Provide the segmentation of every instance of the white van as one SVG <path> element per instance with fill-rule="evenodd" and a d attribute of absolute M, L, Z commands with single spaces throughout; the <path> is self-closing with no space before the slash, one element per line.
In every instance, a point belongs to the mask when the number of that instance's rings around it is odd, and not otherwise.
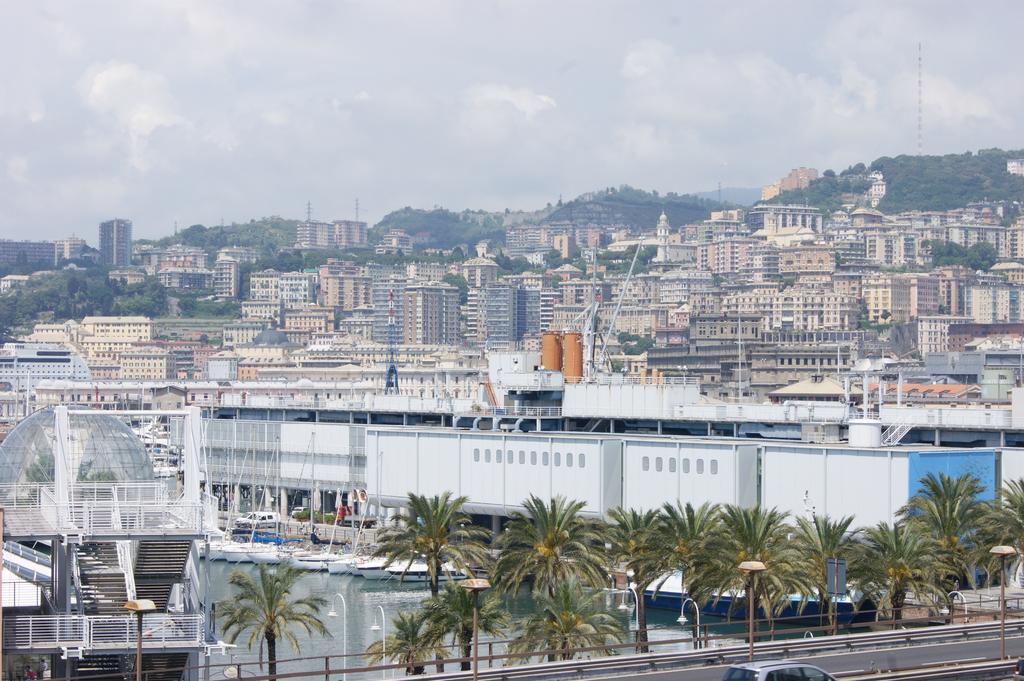
<path fill-rule="evenodd" d="M 266 511 L 258 511 L 256 512 L 251 512 L 235 520 L 234 526 L 238 529 L 250 530 L 276 530 L 279 522 L 279 517 L 277 513 Z"/>

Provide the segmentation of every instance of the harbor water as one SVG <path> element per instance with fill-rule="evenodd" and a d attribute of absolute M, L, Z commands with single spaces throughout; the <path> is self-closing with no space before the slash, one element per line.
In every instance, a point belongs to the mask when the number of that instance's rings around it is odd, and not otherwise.
<path fill-rule="evenodd" d="M 391 620 L 400 612 L 416 609 L 430 594 L 424 584 L 402 583 L 397 580 L 377 581 L 350 575 L 331 575 L 325 572 L 310 572 L 301 578 L 295 595 L 317 594 L 328 601 L 320 615 L 331 637 L 307 634 L 299 628 L 294 629 L 301 646 L 297 653 L 287 642 L 278 641 L 277 652 L 279 661 L 300 658 L 290 662 L 279 662 L 279 673 L 306 671 L 323 676 L 324 656 L 340 656 L 331 660 L 331 668 L 342 668 L 341 657 L 347 649 L 351 667 L 367 666 L 367 658 L 361 655 L 371 643 L 381 639 L 381 609 L 384 614 L 388 634 L 392 635 Z M 245 638 L 240 636 L 237 647 L 222 655 L 213 655 L 209 658 L 211 679 L 229 678 L 232 673 L 226 666 L 241 664 L 241 677 L 265 674 L 258 666 L 259 650 L 256 643 L 251 651 L 245 645 Z M 228 583 L 229 574 L 236 569 L 256 575 L 257 567 L 251 564 L 232 564 L 222 561 L 213 561 L 208 565 L 212 597 L 218 601 L 232 597 L 233 588 Z M 631 640 L 630 626 L 634 616 L 632 595 L 625 592 L 597 594 L 597 603 L 619 622 L 627 636 L 623 642 Z M 684 638 L 689 630 L 675 622 L 678 613 L 647 608 L 647 617 L 652 639 L 667 640 Z M 532 613 L 533 602 L 524 592 L 514 597 L 504 596 L 505 607 L 515 621 Z M 494 644 L 481 636 L 480 654 L 504 652 L 504 644 Z M 405 676 L 402 669 L 387 672 L 387 678 Z M 223 641 L 225 637 L 218 622 L 217 637 Z M 683 644 L 658 650 L 683 649 Z M 333 607 L 337 617 L 326 616 Z M 350 674 L 349 679 L 361 676 Z M 373 678 L 381 678 L 378 671 Z M 348 611 L 342 604 L 342 596 Z"/>

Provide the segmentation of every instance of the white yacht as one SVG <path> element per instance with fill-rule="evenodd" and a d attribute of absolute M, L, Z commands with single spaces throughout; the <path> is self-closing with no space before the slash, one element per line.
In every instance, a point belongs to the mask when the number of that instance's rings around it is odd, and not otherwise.
<path fill-rule="evenodd" d="M 352 556 L 342 556 L 337 560 L 333 561 L 328 564 L 327 569 L 329 573 L 334 575 L 355 574 L 355 565 L 358 559 Z"/>
<path fill-rule="evenodd" d="M 415 561 L 408 564 L 407 568 L 394 564 L 386 568 L 386 571 L 396 579 L 400 579 L 405 582 L 420 583 L 424 583 L 429 581 L 429 573 L 427 563 L 420 561 Z M 450 580 L 458 580 L 465 579 L 466 575 L 459 571 L 450 563 L 446 563 L 442 565 L 441 572 L 438 576 L 438 581 L 442 582 Z"/>
<path fill-rule="evenodd" d="M 252 555 L 258 548 L 251 545 L 237 542 L 227 542 L 220 547 L 224 560 L 230 563 L 247 563 L 252 562 Z"/>
<path fill-rule="evenodd" d="M 340 562 L 344 559 L 340 556 L 324 551 L 318 552 L 304 551 L 292 554 L 290 558 L 290 564 L 300 569 L 312 571 L 318 571 L 329 570 L 330 565 Z"/>
<path fill-rule="evenodd" d="M 364 578 L 374 580 L 383 580 L 394 576 L 385 569 L 386 558 L 369 558 L 364 560 L 356 562 L 353 566 L 353 573 Z"/>

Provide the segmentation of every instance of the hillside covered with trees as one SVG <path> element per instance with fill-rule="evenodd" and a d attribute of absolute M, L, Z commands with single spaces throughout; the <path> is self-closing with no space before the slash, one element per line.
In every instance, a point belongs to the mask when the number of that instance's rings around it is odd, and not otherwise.
<path fill-rule="evenodd" d="M 101 267 L 84 270 L 63 270 L 32 279 L 0 297 L 0 335 L 8 337 L 16 330 L 29 331 L 36 321 L 64 321 L 92 315 L 140 315 L 159 317 L 168 313 L 168 293 L 155 278 L 148 278 L 143 283 L 125 286 L 118 282 L 107 280 L 107 271 Z"/>
<path fill-rule="evenodd" d="M 136 243 L 151 243 L 163 247 L 178 244 L 202 248 L 211 254 L 224 247 L 233 246 L 243 246 L 256 248 L 263 257 L 272 257 L 281 249 L 294 247 L 299 221 L 274 216 L 251 220 L 246 223 L 236 223 L 208 227 L 200 224 L 193 225 L 173 235 L 169 235 L 155 241 L 137 240 Z"/>
<path fill-rule="evenodd" d="M 380 236 L 392 229 L 399 229 L 410 235 L 413 240 L 429 247 L 444 248 L 451 248 L 461 244 L 472 245 L 480 241 L 504 241 L 504 228 L 502 219 L 494 214 L 478 211 L 465 211 L 457 213 L 441 208 L 428 210 L 405 207 L 385 215 L 370 231 L 370 241 L 379 240 Z"/>
<path fill-rule="evenodd" d="M 1009 174 L 1006 170 L 1006 160 L 1024 157 L 1024 150 L 983 149 L 977 152 L 931 156 L 904 155 L 878 158 L 867 166 L 859 163 L 839 173 L 827 170 L 806 188 L 782 193 L 773 203 L 806 203 L 830 211 L 840 208 L 844 201 L 844 195 L 861 195 L 871 186 L 866 174 L 879 170 L 884 176 L 887 191 L 878 208 L 884 212 L 892 213 L 910 210 L 948 210 L 979 201 L 1024 201 L 1024 177 Z"/>
<path fill-rule="evenodd" d="M 685 194 L 649 192 L 626 185 L 617 188 L 612 187 L 582 195 L 558 207 L 548 215 L 544 222 L 548 223 L 570 221 L 578 224 L 625 225 L 635 230 L 651 230 L 656 224 L 663 210 L 674 227 L 707 219 L 710 212 L 725 206 L 715 201 Z"/>

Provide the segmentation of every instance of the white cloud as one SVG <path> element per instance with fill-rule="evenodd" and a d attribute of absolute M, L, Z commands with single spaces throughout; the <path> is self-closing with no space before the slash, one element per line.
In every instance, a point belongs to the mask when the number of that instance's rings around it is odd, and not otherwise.
<path fill-rule="evenodd" d="M 148 138 L 160 128 L 176 126 L 186 123 L 185 119 L 178 113 L 176 103 L 171 95 L 165 78 L 160 74 L 147 71 L 135 64 L 120 62 L 109 62 L 91 67 L 78 82 L 80 95 L 87 106 L 95 112 L 113 121 L 120 132 L 127 136 L 133 165 L 140 169 L 145 169 L 150 165 L 145 153 Z"/>
<path fill-rule="evenodd" d="M 539 113 L 556 108 L 557 104 L 554 98 L 547 95 L 537 93 L 525 88 L 514 88 L 508 85 L 496 84 L 483 84 L 470 89 L 467 94 L 470 105 L 479 108 L 495 106 L 510 106 L 519 112 L 527 119 L 532 119 Z"/>
<path fill-rule="evenodd" d="M 8 177 L 18 183 L 25 183 L 29 181 L 28 172 L 29 165 L 28 159 L 23 156 L 14 156 L 9 158 L 6 165 L 6 169 Z"/>
<path fill-rule="evenodd" d="M 357 102 L 366 102 L 371 100 L 371 94 L 365 90 L 361 90 L 354 95 L 353 99 Z"/>
<path fill-rule="evenodd" d="M 621 70 L 622 75 L 628 78 L 643 78 L 661 70 L 675 57 L 671 46 L 656 40 L 644 40 L 637 44 L 626 53 Z"/>
<path fill-rule="evenodd" d="M 266 110 L 261 115 L 262 119 L 269 124 L 276 126 L 283 126 L 289 123 L 290 118 L 288 112 L 282 109 Z"/>

